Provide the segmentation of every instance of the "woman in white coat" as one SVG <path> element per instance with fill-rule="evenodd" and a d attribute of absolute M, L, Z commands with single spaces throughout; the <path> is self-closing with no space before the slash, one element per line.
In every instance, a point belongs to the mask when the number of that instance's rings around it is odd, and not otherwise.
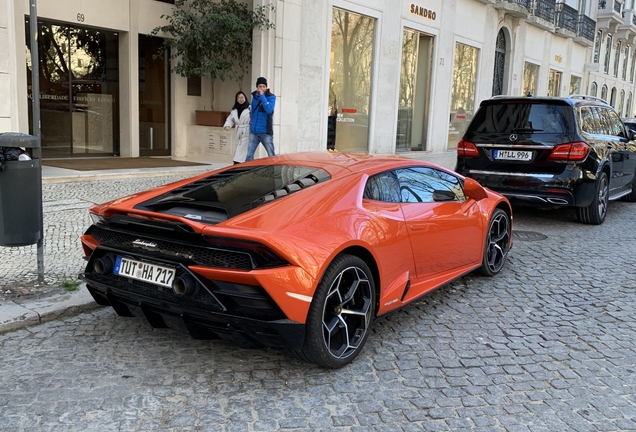
<path fill-rule="evenodd" d="M 250 123 L 250 110 L 246 95 L 240 90 L 235 97 L 235 103 L 233 108 L 224 125 L 224 130 L 229 131 L 232 126 L 236 126 L 237 147 L 233 158 L 234 164 L 245 162 L 248 147 L 250 131 L 249 129 Z"/>

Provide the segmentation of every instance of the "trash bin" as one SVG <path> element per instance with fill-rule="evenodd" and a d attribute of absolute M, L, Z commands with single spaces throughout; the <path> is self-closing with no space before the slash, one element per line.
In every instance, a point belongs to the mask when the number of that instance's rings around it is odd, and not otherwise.
<path fill-rule="evenodd" d="M 41 160 L 35 158 L 31 160 L 4 160 L 4 170 L 0 172 L 0 246 L 12 247 L 29 245 L 37 243 L 40 237 L 42 224 L 41 183 Z M 13 147 L 38 148 L 40 143 L 38 138 L 27 134 L 17 133 L 0 133 L 0 148 Z"/>

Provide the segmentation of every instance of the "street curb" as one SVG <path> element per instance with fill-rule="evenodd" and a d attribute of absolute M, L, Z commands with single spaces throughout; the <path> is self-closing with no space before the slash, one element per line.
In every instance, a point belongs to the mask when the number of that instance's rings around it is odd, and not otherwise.
<path fill-rule="evenodd" d="M 94 300 L 86 288 L 85 284 L 82 284 L 78 291 L 63 293 L 65 294 L 53 293 L 49 296 L 44 296 L 43 298 L 12 301 L 8 301 L 0 303 L 0 334 L 11 332 L 57 319 L 65 316 L 72 315 L 91 310 L 101 307 Z"/>

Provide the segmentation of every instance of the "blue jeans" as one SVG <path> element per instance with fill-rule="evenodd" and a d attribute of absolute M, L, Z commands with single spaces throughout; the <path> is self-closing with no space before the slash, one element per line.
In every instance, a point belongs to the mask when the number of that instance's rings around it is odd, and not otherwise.
<path fill-rule="evenodd" d="M 259 144 L 262 143 L 265 148 L 267 152 L 268 156 L 275 156 L 275 152 L 273 140 L 273 136 L 265 133 L 259 134 L 250 133 L 246 161 L 254 160 L 254 154 Z"/>

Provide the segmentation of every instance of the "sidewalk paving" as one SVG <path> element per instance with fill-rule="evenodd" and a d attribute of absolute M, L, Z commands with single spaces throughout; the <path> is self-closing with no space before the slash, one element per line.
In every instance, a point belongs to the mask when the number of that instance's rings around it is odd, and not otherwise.
<path fill-rule="evenodd" d="M 79 313 L 100 307 L 94 302 L 85 285 L 81 284 L 76 292 L 59 287 L 50 288 L 52 284 L 61 284 L 62 280 L 75 280 L 83 261 L 76 256 L 82 252 L 78 237 L 89 225 L 87 208 L 91 205 L 151 187 L 227 166 L 227 163 L 210 163 L 209 165 L 162 168 L 150 168 L 127 170 L 79 171 L 43 166 L 42 171 L 43 188 L 58 188 L 50 193 L 50 200 L 44 202 L 45 232 L 45 277 L 48 281 L 48 290 L 38 292 L 38 282 L 33 282 L 36 246 L 16 248 L 0 248 L 0 274 L 5 274 L 0 281 L 0 291 L 15 289 L 21 285 L 36 285 L 25 287 L 31 294 L 3 300 L 0 295 L 0 334 L 13 331 L 53 320 L 63 316 Z M 408 154 L 414 159 L 427 160 L 450 169 L 454 169 L 455 153 L 433 154 Z M 73 265 L 62 269 L 56 268 L 56 278 L 48 278 L 51 254 L 57 258 L 56 266 L 63 266 L 71 261 Z M 65 218 L 57 216 L 65 213 L 75 212 Z M 78 185 L 77 182 L 94 182 Z M 116 181 L 114 186 L 106 181 Z M 159 184 L 153 184 L 153 177 Z M 75 218 L 78 214 L 82 215 L 79 219 Z M 22 268 L 15 268 L 16 263 Z M 52 221 L 48 218 L 59 218 Z"/>

